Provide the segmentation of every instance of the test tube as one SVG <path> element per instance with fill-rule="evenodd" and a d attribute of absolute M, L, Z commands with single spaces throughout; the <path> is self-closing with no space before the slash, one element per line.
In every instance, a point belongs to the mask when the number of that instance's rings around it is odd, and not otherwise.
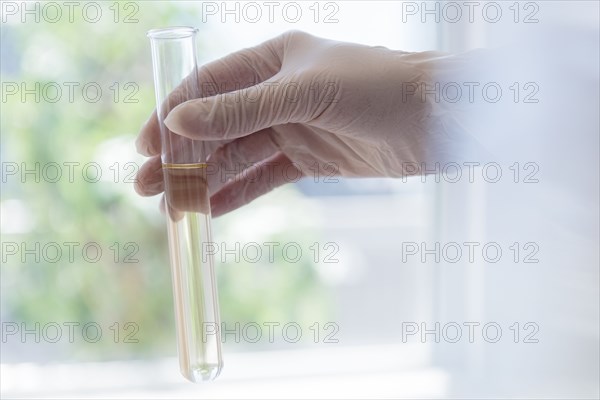
<path fill-rule="evenodd" d="M 165 187 L 164 201 L 167 218 L 168 236 L 180 370 L 183 376 L 193 382 L 197 382 L 215 379 L 219 374 L 223 366 L 221 350 L 220 323 L 217 288 L 212 253 L 205 251 L 211 240 L 211 215 L 206 175 L 207 167 L 206 160 L 210 153 L 210 143 L 186 138 L 170 132 L 163 122 L 170 110 L 184 101 L 200 97 L 196 60 L 195 39 L 198 30 L 189 26 L 150 30 L 147 35 L 151 43 L 157 112 L 161 136 L 162 154 L 162 165 Z"/>

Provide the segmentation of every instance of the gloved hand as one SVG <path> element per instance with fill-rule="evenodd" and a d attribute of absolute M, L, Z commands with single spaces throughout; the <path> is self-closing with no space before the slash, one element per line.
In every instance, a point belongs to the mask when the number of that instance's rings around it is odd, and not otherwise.
<path fill-rule="evenodd" d="M 412 53 L 322 39 L 293 30 L 253 48 L 242 50 L 201 67 L 198 74 L 202 98 L 192 99 L 176 106 L 165 119 L 165 124 L 173 132 L 196 140 L 219 141 L 220 146 L 210 156 L 209 163 L 213 165 L 208 180 L 213 215 L 218 216 L 241 206 L 278 186 L 302 176 L 335 175 L 350 177 L 397 177 L 420 173 L 414 165 L 445 159 L 458 138 L 444 118 L 443 107 L 435 102 L 435 96 L 424 96 L 422 90 L 433 80 L 432 71 L 436 61 L 447 56 L 431 52 Z M 164 190 L 160 160 L 160 134 L 155 113 L 141 130 L 137 143 L 138 151 L 152 157 L 139 171 L 136 189 L 141 195 L 156 195 Z M 237 178 L 231 179 L 231 171 L 239 171 Z"/>

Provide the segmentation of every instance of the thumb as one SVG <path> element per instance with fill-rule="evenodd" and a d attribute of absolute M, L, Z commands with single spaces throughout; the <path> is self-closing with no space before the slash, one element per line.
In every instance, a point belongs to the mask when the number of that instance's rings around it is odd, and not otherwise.
<path fill-rule="evenodd" d="M 211 140 L 218 140 L 239 138 L 275 125 L 305 122 L 309 119 L 307 114 L 306 97 L 301 95 L 301 85 L 296 82 L 289 82 L 285 83 L 280 80 L 270 80 L 241 90 L 220 94 L 210 97 L 191 100 L 177 106 L 170 112 L 164 122 L 167 127 L 175 133 L 192 139 Z"/>

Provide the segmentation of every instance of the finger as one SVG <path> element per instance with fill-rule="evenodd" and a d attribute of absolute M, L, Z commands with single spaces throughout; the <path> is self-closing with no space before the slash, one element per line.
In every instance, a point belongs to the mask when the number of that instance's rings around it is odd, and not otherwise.
<path fill-rule="evenodd" d="M 139 195 L 144 196 L 153 196 L 164 191 L 164 184 L 161 157 L 159 156 L 154 156 L 145 162 L 140 168 L 137 174 L 134 188 Z"/>
<path fill-rule="evenodd" d="M 290 159 L 282 153 L 278 153 L 272 157 L 257 164 L 249 168 L 251 176 L 269 177 L 264 179 L 235 179 L 229 182 L 218 192 L 211 197 L 210 201 L 213 216 L 217 217 L 229 212 L 249 203 L 255 199 L 286 183 L 296 181 L 302 176 L 302 173 Z"/>
<path fill-rule="evenodd" d="M 266 129 L 228 143 L 218 148 L 215 152 L 211 154 L 209 164 L 211 169 L 207 175 L 207 180 L 209 189 L 211 194 L 218 192 L 227 182 L 228 178 L 232 178 L 239 173 L 253 165 L 274 155 L 280 150 L 278 145 L 274 139 L 275 132 L 271 129 Z"/>
<path fill-rule="evenodd" d="M 156 108 L 148 119 L 141 128 L 135 143 L 137 152 L 145 156 L 151 156 L 160 154 L 160 128 L 156 110 Z"/>
<path fill-rule="evenodd" d="M 222 140 L 239 138 L 276 125 L 307 122 L 312 118 L 312 110 L 319 104 L 311 104 L 308 100 L 309 96 L 300 95 L 302 82 L 292 76 L 281 77 L 277 75 L 271 79 L 253 86 L 233 92 L 218 94 L 212 97 L 190 100 L 177 106 L 170 112 L 165 120 L 165 125 L 175 133 L 196 140 Z"/>
<path fill-rule="evenodd" d="M 220 147 L 211 154 L 207 175 L 208 186 L 211 194 L 216 192 L 227 182 L 227 178 L 260 161 L 270 157 L 280 149 L 273 139 L 273 131 L 268 129 L 231 142 Z M 153 156 L 141 166 L 138 172 L 134 186 L 136 192 L 142 196 L 154 196 L 164 191 L 164 178 L 160 156 Z"/>
<path fill-rule="evenodd" d="M 221 93 L 237 90 L 241 88 L 251 87 L 272 77 L 280 70 L 282 61 L 283 51 L 286 35 L 282 35 L 254 47 L 241 50 L 225 57 L 207 64 L 200 68 L 196 76 L 189 76 L 178 88 L 174 90 L 165 102 L 167 106 L 160 115 L 166 115 L 172 108 L 181 103 L 192 98 L 208 97 Z M 160 127 L 158 115 L 155 111 L 147 122 L 142 128 L 136 142 L 136 147 L 141 154 L 148 155 L 160 154 Z M 192 97 L 184 97 L 182 93 L 189 94 L 189 87 L 198 87 L 197 93 Z"/>

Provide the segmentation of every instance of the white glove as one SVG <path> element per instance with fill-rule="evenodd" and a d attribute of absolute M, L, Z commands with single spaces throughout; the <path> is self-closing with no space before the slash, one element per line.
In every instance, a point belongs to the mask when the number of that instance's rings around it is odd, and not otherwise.
<path fill-rule="evenodd" d="M 189 100 L 175 107 L 164 122 L 172 132 L 194 139 L 219 142 L 208 161 L 214 166 L 208 176 L 213 216 L 218 216 L 241 206 L 278 186 L 302 176 L 335 175 L 350 177 L 397 177 L 421 173 L 415 165 L 458 159 L 461 145 L 469 140 L 442 104 L 422 92 L 434 79 L 440 65 L 454 65 L 445 61 L 449 56 L 433 52 L 411 53 L 317 38 L 303 32 L 291 31 L 252 48 L 242 50 L 200 68 L 198 74 L 202 98 Z M 153 157 L 140 169 L 136 190 L 143 195 L 156 195 L 164 190 L 160 160 L 160 135 L 155 112 L 139 134 L 137 145 L 140 152 Z M 231 179 L 231 170 L 240 172 L 237 178 Z"/>

